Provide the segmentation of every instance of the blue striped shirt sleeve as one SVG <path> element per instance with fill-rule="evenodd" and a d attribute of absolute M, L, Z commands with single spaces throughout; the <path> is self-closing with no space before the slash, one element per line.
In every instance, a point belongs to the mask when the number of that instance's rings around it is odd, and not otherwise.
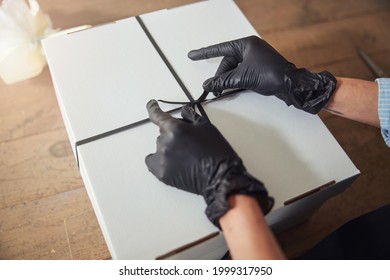
<path fill-rule="evenodd" d="M 378 84 L 379 91 L 378 98 L 378 114 L 380 122 L 381 132 L 383 137 L 386 144 L 390 147 L 390 78 L 380 78 L 375 80 Z"/>

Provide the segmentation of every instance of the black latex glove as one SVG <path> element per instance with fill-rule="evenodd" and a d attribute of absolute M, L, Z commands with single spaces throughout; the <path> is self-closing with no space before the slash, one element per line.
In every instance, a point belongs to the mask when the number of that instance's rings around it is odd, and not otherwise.
<path fill-rule="evenodd" d="M 326 71 L 319 73 L 315 73 L 303 68 L 298 69 L 281 55 L 271 46 L 265 41 L 255 36 L 251 36 L 242 39 L 226 42 L 189 52 L 188 57 L 193 60 L 197 60 L 223 56 L 224 57 L 217 71 L 215 76 L 205 81 L 203 85 L 204 89 L 215 94 L 219 93 L 226 89 L 249 89 L 264 95 L 274 95 L 283 100 L 288 106 L 292 105 L 307 112 L 314 114 L 318 113 L 325 105 L 329 100 L 336 87 L 336 81 L 335 77 Z"/>
<path fill-rule="evenodd" d="M 160 135 L 157 139 L 157 149 L 156 153 L 148 155 L 145 160 L 148 169 L 161 181 L 168 185 L 203 196 L 207 204 L 206 215 L 219 228 L 219 218 L 229 210 L 228 197 L 233 194 L 243 194 L 252 196 L 258 201 L 264 214 L 268 213 L 273 205 L 273 199 L 269 197 L 264 185 L 258 180 L 248 174 L 241 160 L 236 153 L 215 126 L 198 114 L 189 106 L 184 106 L 181 112 L 183 119 L 177 119 L 162 111 L 155 100 L 150 100 L 147 105 L 150 120 L 160 128 Z"/>

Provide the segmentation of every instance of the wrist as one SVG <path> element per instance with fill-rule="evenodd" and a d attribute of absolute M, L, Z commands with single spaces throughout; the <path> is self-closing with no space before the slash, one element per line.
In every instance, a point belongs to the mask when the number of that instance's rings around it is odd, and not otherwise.
<path fill-rule="evenodd" d="M 292 105 L 297 108 L 312 114 L 317 114 L 328 102 L 331 98 L 336 88 L 337 81 L 335 77 L 330 73 L 326 71 L 315 73 L 303 68 L 288 71 L 285 75 L 285 84 L 286 94 L 284 100 L 288 106 Z"/>
<path fill-rule="evenodd" d="M 224 231 L 229 228 L 237 228 L 236 224 L 229 224 L 229 220 L 234 220 L 235 222 L 238 220 L 245 222 L 245 216 L 263 216 L 260 208 L 258 203 L 256 199 L 250 196 L 238 194 L 234 194 L 228 197 L 228 202 L 230 207 L 228 211 L 223 215 L 219 219 L 221 227 Z M 233 219 L 229 218 L 234 215 L 239 217 Z M 247 225 L 247 227 L 249 226 L 251 225 Z"/>
<path fill-rule="evenodd" d="M 266 214 L 271 210 L 274 202 L 273 198 L 269 197 L 267 191 L 262 182 L 253 177 L 248 173 L 246 171 L 240 159 L 235 159 L 233 160 L 225 160 L 217 164 L 216 176 L 204 190 L 203 195 L 207 204 L 206 214 L 212 223 L 219 227 L 219 218 L 227 212 L 231 207 L 228 199 L 233 195 L 238 195 L 238 194 L 252 197 L 260 207 L 263 213 Z"/>
<path fill-rule="evenodd" d="M 379 127 L 380 125 L 378 111 L 378 84 L 372 81 L 368 81 L 350 78 L 337 77 L 337 87 L 329 101 L 323 109 L 333 114 L 363 123 Z"/>
<path fill-rule="evenodd" d="M 268 226 L 256 200 L 250 196 L 242 195 L 231 195 L 228 200 L 231 207 L 227 213 L 220 217 L 219 221 L 222 229 L 232 257 L 234 259 L 283 259 L 285 258 L 276 240 Z"/>

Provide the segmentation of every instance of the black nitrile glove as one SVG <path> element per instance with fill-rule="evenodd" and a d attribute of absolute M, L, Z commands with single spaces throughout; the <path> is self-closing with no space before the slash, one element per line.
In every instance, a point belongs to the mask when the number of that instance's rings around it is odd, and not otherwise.
<path fill-rule="evenodd" d="M 183 107 L 181 112 L 183 119 L 177 119 L 162 111 L 155 100 L 150 100 L 147 105 L 150 120 L 160 128 L 160 135 L 157 139 L 157 149 L 156 153 L 148 155 L 145 160 L 148 169 L 161 181 L 168 185 L 203 196 L 207 204 L 206 215 L 215 225 L 219 227 L 219 218 L 229 210 L 228 197 L 233 194 L 242 194 L 254 197 L 258 202 L 264 214 L 268 213 L 273 205 L 273 199 L 269 197 L 267 191 L 261 182 L 248 174 L 241 160 L 236 153 L 215 126 L 198 114 L 188 105 Z"/>
<path fill-rule="evenodd" d="M 197 60 L 223 56 L 224 57 L 214 77 L 209 79 L 204 82 L 203 86 L 205 90 L 216 94 L 221 92 L 226 89 L 249 89 L 254 91 L 263 95 L 274 95 L 284 101 L 288 106 L 292 105 L 307 112 L 314 114 L 318 113 L 325 105 L 329 100 L 336 87 L 336 80 L 334 76 L 326 71 L 319 73 L 315 73 L 303 68 L 298 69 L 281 55 L 271 46 L 263 40 L 255 36 L 248 37 L 195 50 L 189 52 L 188 57 L 193 60 Z"/>

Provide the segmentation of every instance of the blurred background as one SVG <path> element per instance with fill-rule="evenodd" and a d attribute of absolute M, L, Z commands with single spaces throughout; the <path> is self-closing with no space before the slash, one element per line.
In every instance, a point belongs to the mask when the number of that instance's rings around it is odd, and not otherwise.
<path fill-rule="evenodd" d="M 78 170 L 68 139 L 56 99 L 49 71 L 46 66 L 41 74 L 33 78 L 9 85 L 0 80 L 0 259 L 111 259 Z M 294 0 L 235 0 L 237 4 L 261 36 L 298 67 L 305 67 L 315 71 L 327 70 L 337 76 L 374 80 L 375 76 L 358 54 L 357 48 L 363 49 L 382 68 L 390 74 L 390 0 Z M 362 174 L 347 191 L 328 201 L 306 222 L 278 235 L 279 242 L 289 258 L 297 258 L 338 227 L 350 220 L 390 202 L 390 149 L 384 144 L 379 129 L 321 112 L 320 117 L 358 168 Z M 165 8 L 175 7 L 195 2 L 188 0 L 80 0 L 76 1 L 42 0 L 38 4 L 51 18 L 54 28 L 65 29 L 86 24 L 96 25 Z"/>

